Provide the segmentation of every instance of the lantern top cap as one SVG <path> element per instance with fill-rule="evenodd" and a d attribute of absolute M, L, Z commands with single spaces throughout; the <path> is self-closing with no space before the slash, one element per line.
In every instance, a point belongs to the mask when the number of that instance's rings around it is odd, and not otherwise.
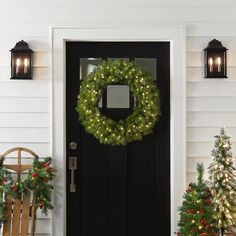
<path fill-rule="evenodd" d="M 223 46 L 221 42 L 218 40 L 214 39 L 208 43 L 208 45 L 204 50 L 204 51 L 217 50 L 223 50 L 221 51 L 225 50 L 229 50 L 227 48 Z"/>
<path fill-rule="evenodd" d="M 17 42 L 15 46 L 15 47 L 10 50 L 12 52 L 18 52 L 22 51 L 27 52 L 33 52 L 31 48 L 30 50 L 28 43 L 23 40 L 22 40 L 18 42 Z"/>

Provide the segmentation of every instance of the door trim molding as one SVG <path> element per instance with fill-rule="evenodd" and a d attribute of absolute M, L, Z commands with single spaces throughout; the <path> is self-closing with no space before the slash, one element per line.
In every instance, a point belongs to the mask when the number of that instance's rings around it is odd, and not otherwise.
<path fill-rule="evenodd" d="M 54 236 L 66 236 L 66 190 L 65 186 L 66 182 L 66 164 L 65 160 L 66 154 L 66 134 L 65 93 L 65 42 L 68 41 L 157 41 L 169 41 L 171 53 L 170 90 L 170 128 L 171 132 L 170 137 L 171 148 L 170 152 L 171 192 L 171 236 L 177 229 L 178 216 L 177 207 L 181 204 L 186 182 L 186 85 L 185 72 L 186 64 L 185 60 L 186 48 L 186 35 L 185 28 L 181 26 L 165 25 L 158 25 L 140 28 L 128 27 L 124 25 L 123 29 L 115 26 L 91 28 L 85 26 L 72 28 L 51 28 L 52 58 L 52 150 L 55 168 L 58 170 L 55 181 L 54 202 L 55 208 L 53 212 L 52 221 L 53 226 L 52 228 Z"/>

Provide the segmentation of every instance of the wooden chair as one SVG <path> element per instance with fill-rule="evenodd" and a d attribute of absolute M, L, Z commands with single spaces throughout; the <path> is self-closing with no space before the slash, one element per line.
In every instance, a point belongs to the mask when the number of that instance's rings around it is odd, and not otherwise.
<path fill-rule="evenodd" d="M 21 199 L 13 199 L 9 196 L 6 196 L 6 222 L 3 226 L 3 236 L 29 236 L 27 235 L 34 236 L 35 232 L 36 224 L 36 215 L 37 207 L 35 203 L 36 199 L 36 192 L 32 192 L 28 191 L 28 192 L 24 193 Z M 12 171 L 16 173 L 18 179 L 20 180 L 23 172 L 27 172 L 33 168 L 33 164 L 22 164 L 22 152 L 26 153 L 28 158 L 33 158 L 38 157 L 36 153 L 29 149 L 21 147 L 17 147 L 9 150 L 5 152 L 2 156 L 5 160 L 12 159 L 13 153 L 17 152 L 15 156 L 18 163 L 14 164 L 3 164 L 3 166 Z"/>

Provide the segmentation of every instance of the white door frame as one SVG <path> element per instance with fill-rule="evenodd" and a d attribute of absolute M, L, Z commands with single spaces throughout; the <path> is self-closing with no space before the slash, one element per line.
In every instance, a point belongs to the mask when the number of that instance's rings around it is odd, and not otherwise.
<path fill-rule="evenodd" d="M 53 115 L 52 119 L 53 125 L 53 134 L 52 138 L 53 142 L 53 151 L 54 165 L 58 171 L 55 182 L 55 199 L 53 215 L 53 236 L 66 236 L 66 190 L 65 186 L 66 180 L 66 136 L 65 91 L 65 42 L 68 41 L 169 41 L 171 46 L 171 79 L 170 83 L 171 89 L 170 93 L 171 109 L 171 115 L 170 120 L 171 124 L 171 167 L 171 220 L 171 235 L 173 235 L 177 228 L 178 216 L 177 208 L 181 203 L 182 196 L 185 190 L 186 172 L 186 90 L 185 69 L 186 35 L 184 27 L 172 26 L 157 26 L 150 28 L 135 28 L 131 27 L 121 28 L 111 27 L 113 26 L 106 27 L 88 28 L 84 27 L 76 28 L 52 28 L 52 72 L 53 82 L 52 86 L 53 102 Z"/>

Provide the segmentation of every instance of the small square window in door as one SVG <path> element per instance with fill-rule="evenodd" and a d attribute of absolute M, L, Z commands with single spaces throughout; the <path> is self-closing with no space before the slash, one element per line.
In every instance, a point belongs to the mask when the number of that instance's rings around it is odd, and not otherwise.
<path fill-rule="evenodd" d="M 128 85 L 108 85 L 107 88 L 107 108 L 129 108 L 130 106 L 130 90 Z"/>

